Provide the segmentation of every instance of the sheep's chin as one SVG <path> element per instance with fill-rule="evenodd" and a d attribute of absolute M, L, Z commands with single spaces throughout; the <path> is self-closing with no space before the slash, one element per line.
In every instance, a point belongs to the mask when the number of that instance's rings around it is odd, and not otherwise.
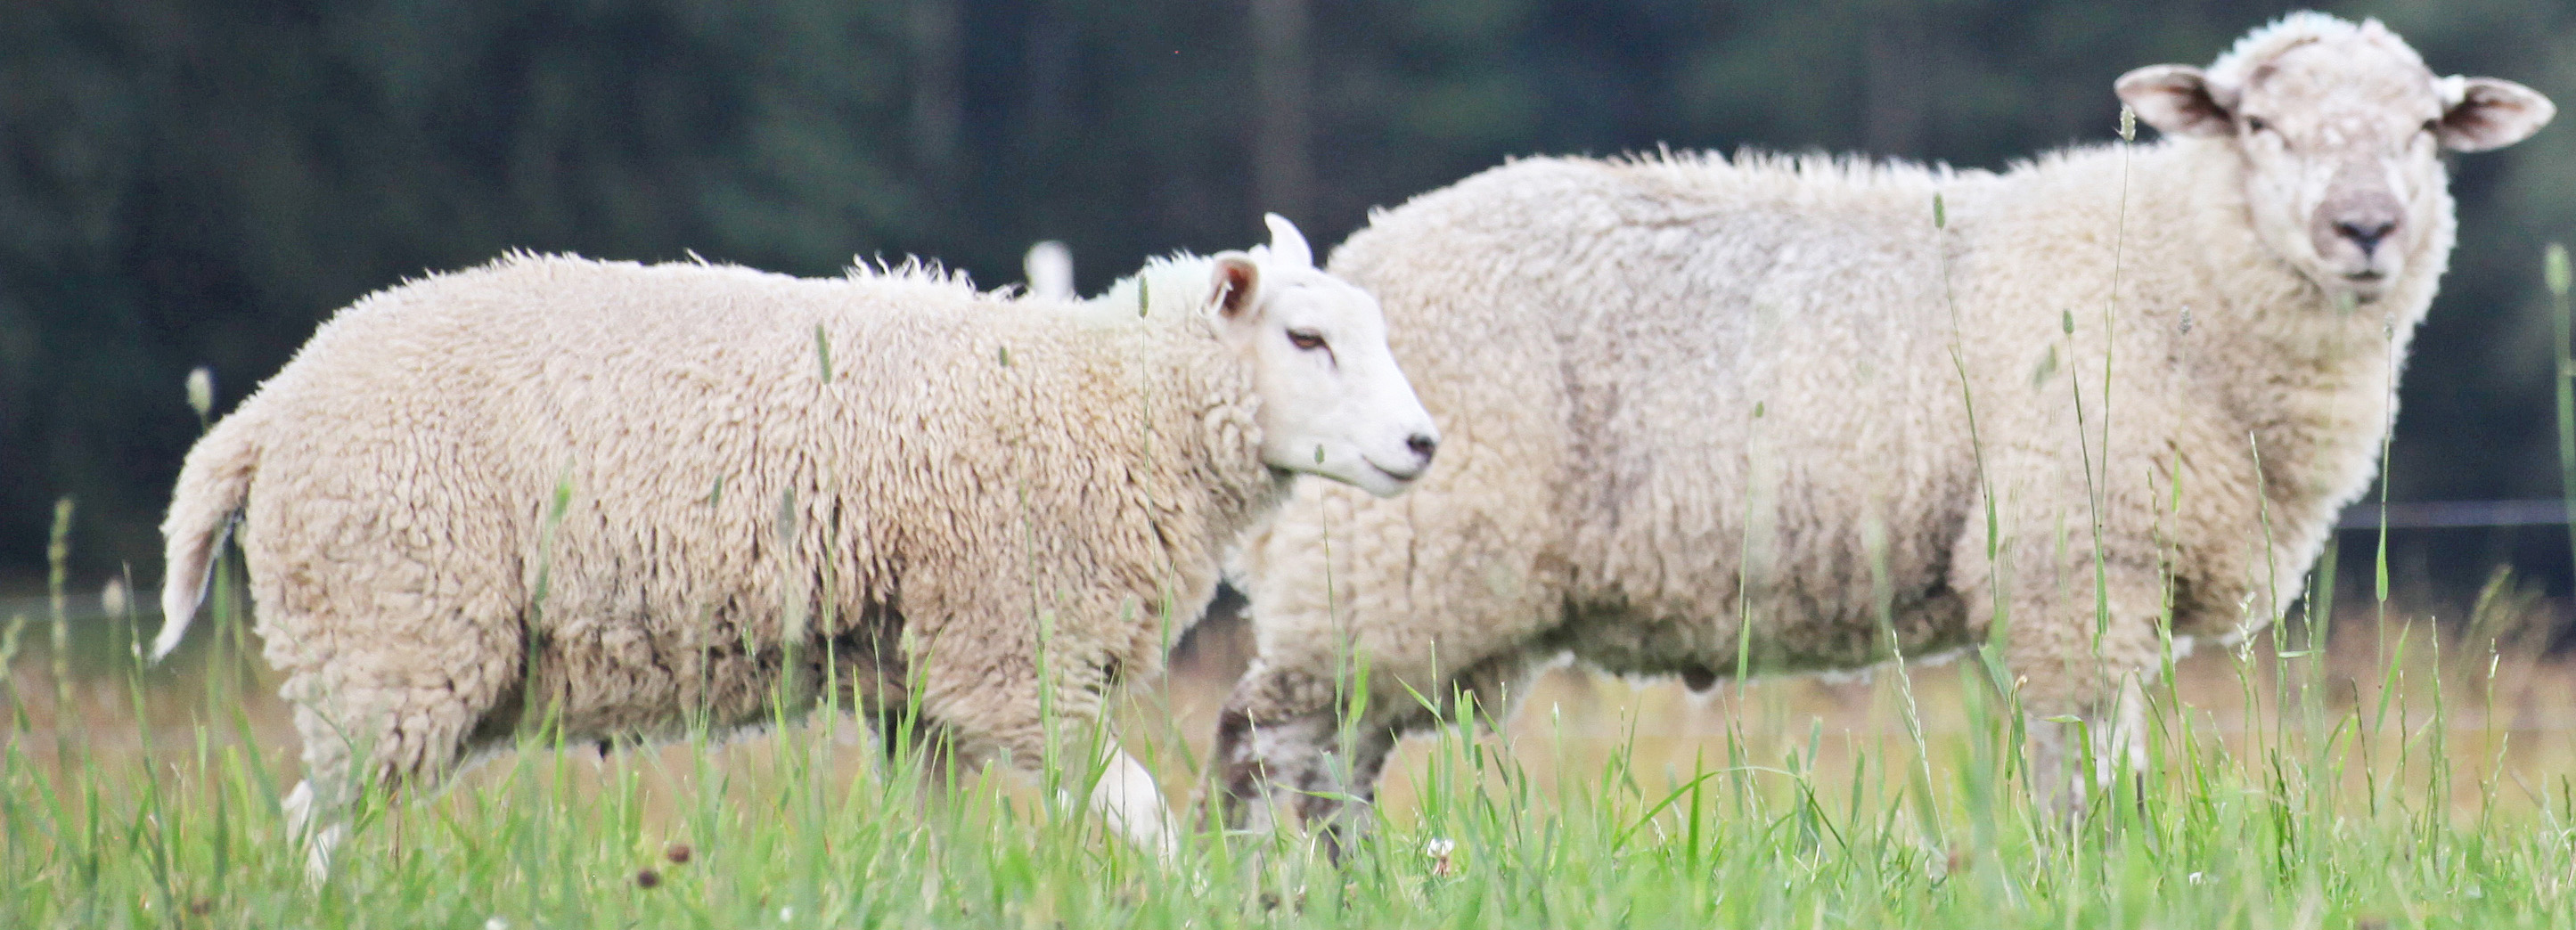
<path fill-rule="evenodd" d="M 1378 498 L 1390 498 L 1401 494 L 1412 486 L 1414 479 L 1398 477 L 1364 462 L 1357 477 L 1333 476 L 1339 480 L 1359 488 Z"/>
<path fill-rule="evenodd" d="M 2376 263 L 2366 266 L 2332 260 L 2312 254 L 2302 255 L 2283 254 L 2278 259 L 2285 270 L 2291 271 L 2314 287 L 2326 306 L 2340 310 L 2349 310 L 2355 307 L 2373 305 L 2391 291 L 2397 280 L 2397 270 L 2386 264 Z"/>
<path fill-rule="evenodd" d="M 1326 470 L 1303 463 L 1294 466 L 1268 465 L 1274 476 L 1284 483 L 1300 475 L 1310 476 L 1357 488 L 1379 498 L 1394 497 L 1410 489 L 1415 481 L 1397 477 L 1362 461 L 1357 468 L 1347 473 L 1341 470 Z"/>
<path fill-rule="evenodd" d="M 2389 276 L 2366 277 L 2349 274 L 2339 271 L 2329 271 L 2325 273 L 2313 273 L 2309 276 L 2323 293 L 2329 306 L 2342 309 L 2375 304 L 2389 292 L 2392 280 Z"/>

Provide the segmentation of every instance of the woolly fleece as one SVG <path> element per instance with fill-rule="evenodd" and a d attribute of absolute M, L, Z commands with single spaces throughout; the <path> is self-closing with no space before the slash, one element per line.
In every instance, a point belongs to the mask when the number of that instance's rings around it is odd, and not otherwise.
<path fill-rule="evenodd" d="M 1004 298 L 915 266 L 816 281 L 706 264 L 641 265 L 516 254 L 488 266 L 407 283 L 363 299 L 326 323 L 295 359 L 191 450 L 165 528 L 172 551 L 165 650 L 185 627 L 210 555 L 235 509 L 265 650 L 295 708 L 313 792 L 327 803 L 367 765 L 394 783 L 435 782 L 470 752 L 500 745 L 526 721 L 557 720 L 565 738 L 672 735 L 698 716 L 718 731 L 765 721 L 782 686 L 799 712 L 834 675 L 846 706 L 891 715 L 911 701 L 971 759 L 1006 751 L 1029 766 L 1045 751 L 1038 664 L 1043 649 L 1066 732 L 1085 732 L 1113 680 L 1158 670 L 1168 638 L 1197 617 L 1216 585 L 1220 551 L 1281 498 L 1287 475 L 1263 464 L 1249 352 L 1221 340 L 1213 315 L 1185 298 L 1209 293 L 1210 259 L 1158 262 L 1152 311 Z"/>
<path fill-rule="evenodd" d="M 2337 300 L 2249 224 L 2247 166 L 2230 135 L 2062 150 L 1999 173 L 1816 157 L 1672 155 L 1615 160 L 1536 158 L 1509 163 L 1381 214 L 1335 252 L 1329 268 L 1381 298 L 1397 356 L 1447 435 L 1442 468 L 1404 499 L 1376 501 L 1310 482 L 1251 543 L 1240 562 L 1258 648 L 1222 719 L 1219 748 L 1234 823 L 1261 827 L 1278 814 L 1356 821 L 1395 735 L 1430 720 L 1416 696 L 1467 693 L 1495 712 L 1535 664 L 1563 653 L 1616 673 L 1677 675 L 1698 688 L 1737 673 L 1839 670 L 1951 652 L 1999 635 L 2029 713 L 2100 715 L 2158 661 L 2160 625 L 2180 640 L 2241 638 L 2295 600 L 2340 508 L 2365 490 L 2393 415 L 2393 382 L 2453 245 L 2453 208 L 2437 160 L 2407 205 L 2416 225 L 2384 247 L 2403 268 L 2370 303 Z M 2310 15 L 2249 38 L 2220 67 L 2355 30 L 2350 23 Z M 1332 761 L 1340 681 L 1364 666 L 1373 692 L 1350 759 Z M 2096 641 L 2097 556 L 2107 619 Z"/>

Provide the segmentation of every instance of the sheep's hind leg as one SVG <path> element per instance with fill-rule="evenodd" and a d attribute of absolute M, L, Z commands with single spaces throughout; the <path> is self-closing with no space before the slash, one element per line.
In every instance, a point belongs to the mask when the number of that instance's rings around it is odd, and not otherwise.
<path fill-rule="evenodd" d="M 457 768 L 488 708 L 466 701 L 452 688 L 342 688 L 331 691 L 326 703 L 336 711 L 326 714 L 311 702 L 298 703 L 296 725 L 303 739 L 307 778 L 280 801 L 289 832 L 304 848 L 309 880 L 318 885 L 329 877 L 335 852 L 351 835 L 352 816 L 370 777 L 389 799 L 433 789 Z"/>
<path fill-rule="evenodd" d="M 343 801 L 338 799 L 338 781 L 332 781 L 333 788 L 324 789 L 333 796 L 333 800 L 322 802 L 324 821 L 317 827 L 315 819 L 316 792 L 314 778 L 308 777 L 280 801 L 288 834 L 305 852 L 307 880 L 317 886 L 327 879 L 333 854 L 347 836 L 350 828 Z"/>

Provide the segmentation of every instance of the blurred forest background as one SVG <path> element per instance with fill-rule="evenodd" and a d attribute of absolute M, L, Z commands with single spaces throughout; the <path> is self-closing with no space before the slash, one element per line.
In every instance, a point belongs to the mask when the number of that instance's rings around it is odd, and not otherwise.
<path fill-rule="evenodd" d="M 1519 155 L 1686 148 L 1856 151 L 1990 168 L 2046 147 L 2112 137 L 2115 76 L 2145 63 L 2206 63 L 2239 34 L 2291 7 L 2270 2 L 1507 0 L 1401 3 L 1348 0 L 336 0 L 12 0 L 0 6 L 0 594 L 39 584 L 54 500 L 76 496 L 75 566 L 87 585 L 129 563 L 139 582 L 158 579 L 158 510 L 198 424 L 180 389 L 189 368 L 212 367 L 221 411 L 276 368 L 328 313 L 373 289 L 517 248 L 647 260 L 700 256 L 822 276 L 861 256 L 933 255 L 989 286 L 1014 281 L 1032 239 L 1070 242 L 1087 291 L 1155 253 L 1257 242 L 1261 210 L 1289 214 L 1319 243 L 1339 241 L 1368 212 Z M 2456 161 L 2462 245 L 2407 377 L 2390 487 L 2397 500 L 2556 497 L 2550 317 L 2538 282 L 2543 243 L 2576 238 L 2576 128 L 2565 118 L 2529 143 Z M 2324 4 L 2344 16 L 2379 15 L 2439 71 L 2510 77 L 2576 108 L 2576 5 L 2560 0 Z M 2473 591 L 2492 565 L 2511 564 L 2567 590 L 2565 528 L 2399 533 L 2399 582 Z"/>

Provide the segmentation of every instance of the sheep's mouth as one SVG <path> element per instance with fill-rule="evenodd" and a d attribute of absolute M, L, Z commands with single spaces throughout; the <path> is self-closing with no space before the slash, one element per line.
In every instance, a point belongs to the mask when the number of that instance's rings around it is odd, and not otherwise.
<path fill-rule="evenodd" d="M 1400 472 L 1386 468 L 1372 461 L 1366 461 L 1370 468 L 1390 479 L 1399 483 L 1409 483 L 1419 478 L 1425 469 L 1417 468 L 1409 472 Z"/>
<path fill-rule="evenodd" d="M 2375 304 L 2383 295 L 2386 289 L 2388 275 L 2383 271 L 2375 268 L 2341 274 L 2344 287 L 2354 304 Z"/>

